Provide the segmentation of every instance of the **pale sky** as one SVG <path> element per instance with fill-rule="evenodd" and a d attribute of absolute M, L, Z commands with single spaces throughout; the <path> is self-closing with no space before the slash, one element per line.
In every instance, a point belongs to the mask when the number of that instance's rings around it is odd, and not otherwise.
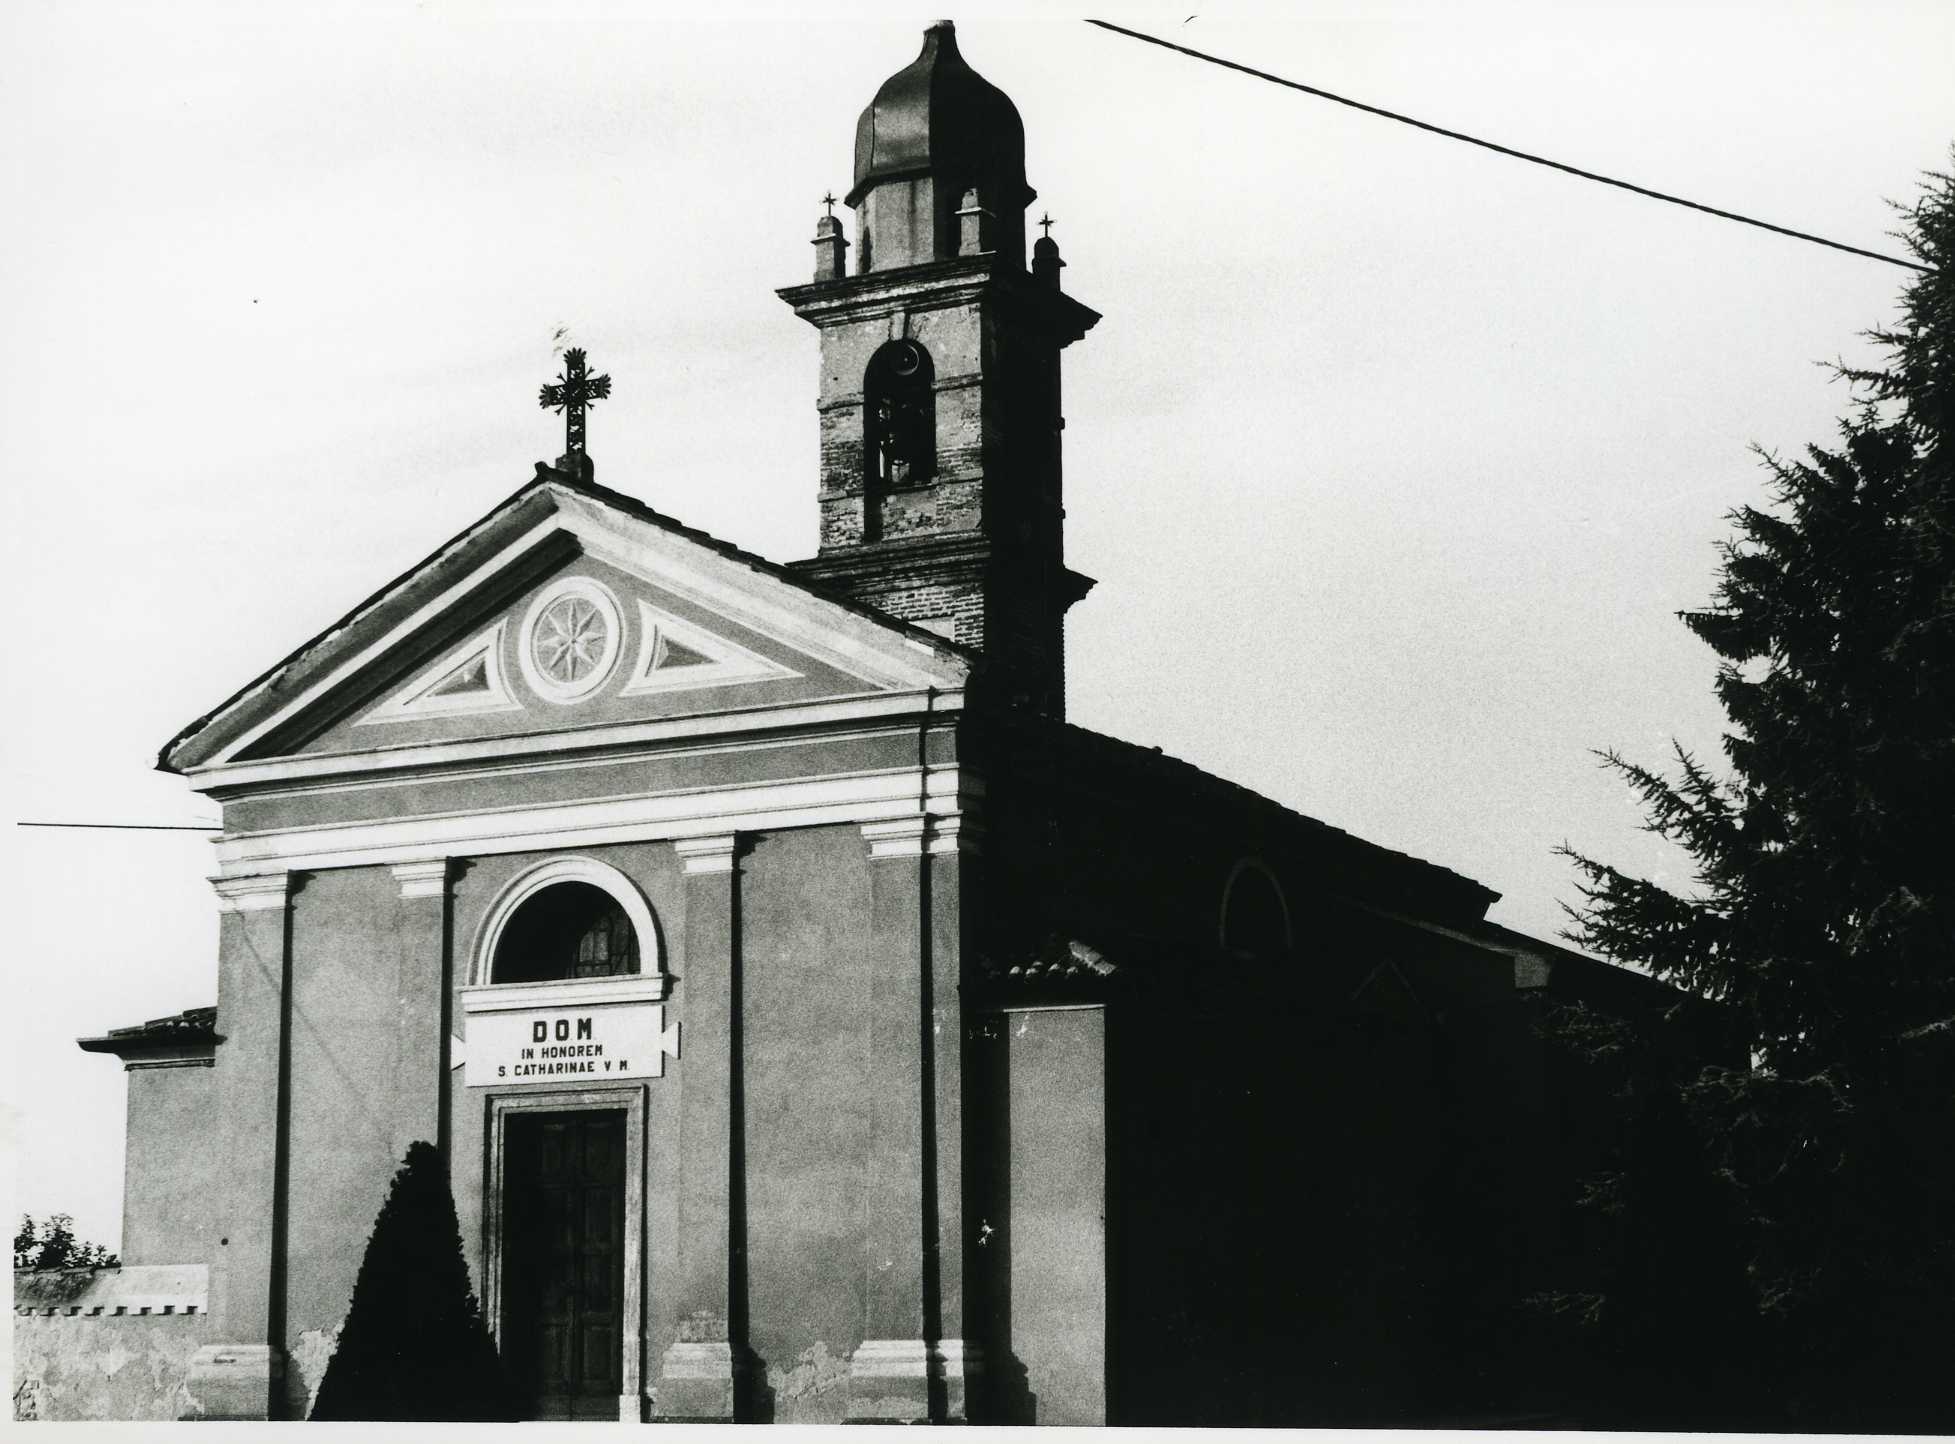
<path fill-rule="evenodd" d="M 667 23 L 639 5 L 114 6 L 17 0 L 0 17 L 0 388 L 8 493 L 8 819 L 204 823 L 217 811 L 152 764 L 164 740 L 523 484 L 561 445 L 560 421 L 534 405 L 562 325 L 616 386 L 590 423 L 598 480 L 780 561 L 814 550 L 816 337 L 772 292 L 810 278 L 820 195 L 849 186 L 854 119 L 936 13 L 895 4 L 828 22 Z M 1676 883 L 1683 876 L 1591 748 L 1661 761 L 1672 739 L 1717 756 L 1712 656 L 1672 616 L 1709 598 L 1727 510 L 1765 497 L 1751 442 L 1785 450 L 1831 439 L 1849 395 L 1817 362 L 1868 355 L 1859 332 L 1890 317 L 1907 272 L 1590 185 L 1206 66 L 1067 20 L 956 17 L 965 57 L 1016 101 L 1028 131 L 1028 171 L 1068 262 L 1065 287 L 1106 319 L 1066 356 L 1068 559 L 1100 584 L 1069 620 L 1072 719 L 1172 753 L 1359 835 L 1454 868 L 1502 892 L 1495 920 L 1551 937 L 1573 886 L 1560 841 Z M 1436 123 L 1867 248 L 1892 251 L 1890 210 L 1955 140 L 1955 6 L 1927 3 L 1621 9 L 1302 5 L 1283 13 L 1110 8 L 1107 18 Z M 86 1237 L 118 1240 L 124 1077 L 73 1039 L 215 1000 L 213 858 L 195 834 L 32 831 L 8 826 L 6 975 L 14 1074 L 0 1129 L 17 1211 L 71 1211 Z"/>

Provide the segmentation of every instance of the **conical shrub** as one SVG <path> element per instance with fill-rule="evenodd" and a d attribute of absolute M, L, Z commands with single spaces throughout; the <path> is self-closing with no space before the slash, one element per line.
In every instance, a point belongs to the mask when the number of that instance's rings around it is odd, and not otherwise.
<path fill-rule="evenodd" d="M 415 1142 L 409 1148 L 373 1227 L 337 1346 L 310 1413 L 314 1420 L 492 1421 L 519 1418 L 517 1402 L 471 1288 L 444 1162 L 432 1144 Z"/>

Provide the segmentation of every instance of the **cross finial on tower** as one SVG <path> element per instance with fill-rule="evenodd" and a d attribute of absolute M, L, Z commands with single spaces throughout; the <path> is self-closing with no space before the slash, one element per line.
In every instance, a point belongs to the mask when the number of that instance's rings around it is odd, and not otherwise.
<path fill-rule="evenodd" d="M 831 217 L 833 216 L 833 206 L 837 200 L 832 191 L 828 191 L 821 199 L 826 209 L 826 214 Z"/>
<path fill-rule="evenodd" d="M 1054 222 L 1048 214 L 1042 216 L 1038 223 L 1043 229 L 1045 237 L 1049 238 L 1051 228 Z"/>
<path fill-rule="evenodd" d="M 588 405 L 609 396 L 611 381 L 609 375 L 587 376 L 585 351 L 574 347 L 564 352 L 564 371 L 558 381 L 541 387 L 539 405 L 562 412 L 566 418 L 566 455 L 580 456 L 585 453 L 585 413 Z"/>

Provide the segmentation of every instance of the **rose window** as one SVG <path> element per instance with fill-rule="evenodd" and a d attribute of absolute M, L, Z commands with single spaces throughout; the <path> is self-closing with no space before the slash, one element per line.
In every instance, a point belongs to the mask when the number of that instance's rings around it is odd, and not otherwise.
<path fill-rule="evenodd" d="M 533 644 L 540 671 L 565 687 L 581 682 L 595 670 L 611 644 L 609 627 L 597 608 L 579 596 L 566 596 L 555 601 L 542 614 Z"/>
<path fill-rule="evenodd" d="M 621 649 L 619 610 L 608 590 L 589 578 L 569 578 L 547 592 L 532 607 L 526 622 L 521 660 L 527 681 L 545 698 L 559 702 L 574 700 L 593 692 L 609 675 Z"/>

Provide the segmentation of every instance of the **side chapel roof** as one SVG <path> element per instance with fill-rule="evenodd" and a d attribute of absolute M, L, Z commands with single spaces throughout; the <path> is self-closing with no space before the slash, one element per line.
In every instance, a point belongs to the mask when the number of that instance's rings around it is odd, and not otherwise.
<path fill-rule="evenodd" d="M 80 1039 L 77 1044 L 83 1051 L 109 1053 L 124 1056 L 143 1052 L 153 1048 L 216 1043 L 215 1023 L 217 1010 L 215 1006 L 201 1006 L 139 1024 L 110 1030 L 104 1036 Z"/>

